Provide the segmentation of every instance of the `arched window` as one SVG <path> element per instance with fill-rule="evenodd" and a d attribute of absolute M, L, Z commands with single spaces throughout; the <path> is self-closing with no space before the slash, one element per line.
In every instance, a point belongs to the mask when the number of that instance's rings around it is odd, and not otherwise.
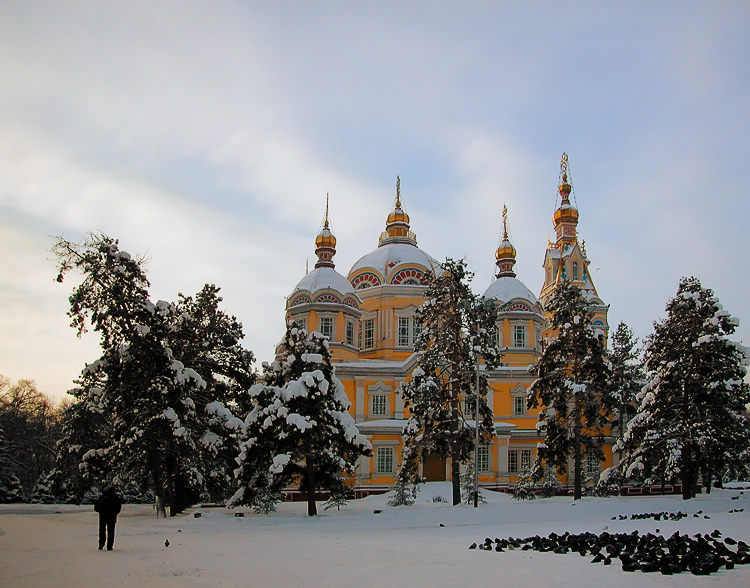
<path fill-rule="evenodd" d="M 573 280 L 578 280 L 579 278 L 579 269 L 577 260 L 572 262 L 571 276 Z"/>

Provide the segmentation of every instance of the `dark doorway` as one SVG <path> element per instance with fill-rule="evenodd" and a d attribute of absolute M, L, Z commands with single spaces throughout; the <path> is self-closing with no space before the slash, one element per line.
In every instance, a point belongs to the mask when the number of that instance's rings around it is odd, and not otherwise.
<path fill-rule="evenodd" d="M 423 464 L 423 473 L 426 480 L 428 482 L 446 481 L 446 460 L 438 454 L 429 454 Z"/>

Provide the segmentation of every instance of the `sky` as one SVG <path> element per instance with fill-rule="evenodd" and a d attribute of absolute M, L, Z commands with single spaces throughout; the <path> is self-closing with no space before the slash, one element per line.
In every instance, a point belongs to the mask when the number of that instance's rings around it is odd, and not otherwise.
<path fill-rule="evenodd" d="M 747 2 L 331 2 L 65 1 L 5 0 L 0 8 L 0 373 L 12 380 L 34 379 L 41 390 L 60 399 L 84 366 L 100 355 L 95 333 L 77 338 L 66 314 L 74 280 L 58 284 L 50 249 L 56 235 L 77 242 L 93 231 L 119 239 L 122 250 L 146 256 L 151 298 L 174 301 L 211 283 L 221 286 L 222 308 L 244 323 L 244 345 L 261 361 L 270 360 L 284 330 L 284 300 L 315 260 L 314 245 L 330 195 L 330 222 L 337 239 L 336 269 L 344 275 L 359 257 L 373 250 L 394 202 L 396 177 L 420 247 L 437 259 L 464 258 L 476 275 L 473 288 L 481 294 L 493 280 L 494 253 L 502 233 L 502 206 L 507 205 L 518 278 L 537 294 L 543 282 L 542 264 L 556 206 L 561 155 L 567 152 L 579 223 L 598 293 L 608 305 L 611 328 L 624 320 L 641 340 L 652 332 L 682 276 L 696 275 L 740 322 L 735 338 L 750 345 L 747 178 L 750 155 L 750 7 Z"/>

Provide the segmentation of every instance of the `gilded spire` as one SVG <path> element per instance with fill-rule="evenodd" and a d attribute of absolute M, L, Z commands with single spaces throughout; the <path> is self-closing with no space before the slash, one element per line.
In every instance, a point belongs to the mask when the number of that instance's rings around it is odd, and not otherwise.
<path fill-rule="evenodd" d="M 561 161 L 561 181 L 559 187 L 559 193 L 564 203 L 569 200 L 569 196 L 571 192 L 571 186 L 568 182 L 569 173 L 568 162 L 568 157 L 566 153 L 563 153 Z"/>
<path fill-rule="evenodd" d="M 496 277 L 515 277 L 514 266 L 516 262 L 516 250 L 510 241 L 507 220 L 507 206 L 504 205 L 503 212 L 503 238 L 501 243 L 495 253 L 497 267 L 499 271 Z"/>
<path fill-rule="evenodd" d="M 336 239 L 330 228 L 329 221 L 329 196 L 327 193 L 326 198 L 326 206 L 323 226 L 315 241 L 316 247 L 315 252 L 319 260 L 315 264 L 316 269 L 320 267 L 335 267 L 332 259 L 336 252 L 335 248 L 336 244 Z"/>
<path fill-rule="evenodd" d="M 503 240 L 506 241 L 508 240 L 507 221 L 507 205 L 504 204 L 502 216 L 503 218 Z"/>
<path fill-rule="evenodd" d="M 570 202 L 569 197 L 572 190 L 572 185 L 568 182 L 569 174 L 568 157 L 566 153 L 563 153 L 560 168 L 560 181 L 558 191 L 561 198 L 561 203 L 554 213 L 553 220 L 558 243 L 562 242 L 569 243 L 575 240 L 577 232 L 576 228 L 578 220 L 578 211 Z"/>
<path fill-rule="evenodd" d="M 407 243 L 416 246 L 416 236 L 410 230 L 410 220 L 409 216 L 403 209 L 401 198 L 400 181 L 400 177 L 397 175 L 396 190 L 396 198 L 394 204 L 394 208 L 387 218 L 386 225 L 386 231 L 381 234 L 379 241 L 380 246 L 390 243 Z"/>

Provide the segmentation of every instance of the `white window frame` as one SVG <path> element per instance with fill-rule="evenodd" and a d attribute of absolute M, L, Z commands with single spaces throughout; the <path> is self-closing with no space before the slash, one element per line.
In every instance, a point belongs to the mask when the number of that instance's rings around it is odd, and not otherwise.
<path fill-rule="evenodd" d="M 519 449 L 508 449 L 508 473 L 519 473 Z"/>
<path fill-rule="evenodd" d="M 367 318 L 362 321 L 362 349 L 373 349 L 375 346 L 375 318 Z"/>
<path fill-rule="evenodd" d="M 378 446 L 375 451 L 374 468 L 376 474 L 391 474 L 394 472 L 395 452 L 393 447 L 387 446 Z"/>
<path fill-rule="evenodd" d="M 490 460 L 490 446 L 485 444 L 480 444 L 478 449 L 477 460 L 477 471 L 480 473 L 486 473 L 491 471 Z"/>
<path fill-rule="evenodd" d="M 334 342 L 336 323 L 335 317 L 329 316 L 319 316 L 319 326 L 321 334 L 328 337 L 329 341 Z M 329 326 L 330 330 L 324 327 L 324 324 Z"/>
<path fill-rule="evenodd" d="M 371 394 L 371 407 L 370 414 L 373 416 L 388 416 L 388 396 L 385 394 Z"/>
<path fill-rule="evenodd" d="M 521 472 L 530 470 L 532 465 L 533 459 L 533 451 L 530 449 L 525 449 L 523 448 L 519 450 L 519 467 Z"/>
<path fill-rule="evenodd" d="M 513 416 L 523 416 L 527 414 L 526 405 L 526 395 L 517 394 L 512 396 L 513 404 Z"/>
<path fill-rule="evenodd" d="M 356 346 L 356 330 L 354 321 L 347 320 L 345 326 L 345 342 L 347 345 Z"/>
<path fill-rule="evenodd" d="M 411 308 L 406 311 L 410 314 L 402 314 L 405 310 L 397 311 L 396 322 L 396 335 L 395 339 L 396 347 L 405 348 L 413 347 L 421 330 L 418 317 L 414 313 L 414 309 Z"/>
<path fill-rule="evenodd" d="M 512 340 L 514 348 L 527 348 L 528 344 L 528 332 L 527 325 L 523 324 L 512 324 Z M 519 337 L 519 333 L 523 334 L 522 335 L 523 341 L 520 341 Z M 520 342 L 524 343 L 521 345 L 517 344 Z"/>

